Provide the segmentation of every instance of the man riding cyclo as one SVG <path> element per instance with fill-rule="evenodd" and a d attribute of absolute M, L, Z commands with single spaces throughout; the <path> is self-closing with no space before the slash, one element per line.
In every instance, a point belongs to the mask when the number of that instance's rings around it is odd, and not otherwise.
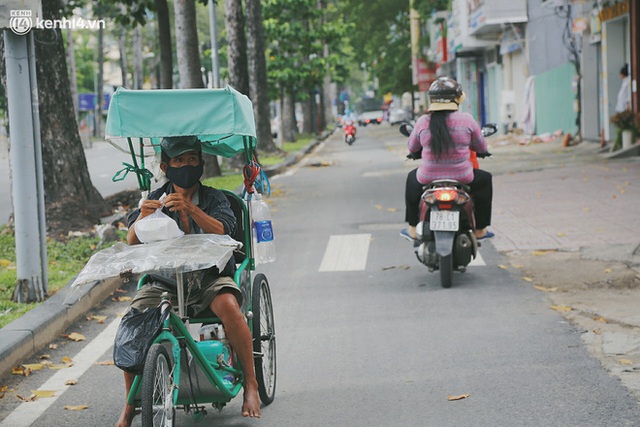
<path fill-rule="evenodd" d="M 168 180 L 163 186 L 151 192 L 138 209 L 129 215 L 127 240 L 130 245 L 141 244 L 135 229 L 136 223 L 159 209 L 174 220 L 185 234 L 207 234 L 233 235 L 236 227 L 236 220 L 228 200 L 220 190 L 204 185 L 199 181 L 202 175 L 204 162 L 200 143 L 195 136 L 165 137 L 161 142 L 161 168 Z M 207 309 L 211 310 L 222 322 L 231 345 L 236 352 L 244 373 L 244 399 L 242 407 L 242 416 L 260 418 L 260 402 L 256 377 L 254 369 L 251 333 L 240 308 L 242 295 L 233 279 L 235 264 L 233 257 L 220 273 L 215 267 L 203 272 L 200 287 L 188 295 L 187 302 L 189 313 L 194 316 Z M 130 306 L 139 310 L 158 306 L 167 287 L 152 281 L 138 290 Z M 135 406 L 125 403 L 116 427 L 130 426 L 135 415 Z M 124 371 L 126 393 L 127 397 L 136 374 Z M 171 298 L 174 303 L 177 296 L 172 291 Z"/>

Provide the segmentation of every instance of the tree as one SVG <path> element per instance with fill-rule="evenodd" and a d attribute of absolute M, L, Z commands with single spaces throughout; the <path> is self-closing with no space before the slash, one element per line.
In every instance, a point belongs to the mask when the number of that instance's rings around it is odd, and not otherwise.
<path fill-rule="evenodd" d="M 169 11 L 168 9 L 167 0 L 155 0 L 155 5 L 158 24 L 158 30 L 160 57 L 160 81 L 159 87 L 163 89 L 170 89 L 173 85 L 173 63 L 172 52 L 171 31 Z"/>
<path fill-rule="evenodd" d="M 246 0 L 247 8 L 247 24 L 248 41 L 247 45 L 250 92 L 250 96 L 253 103 L 257 128 L 257 136 L 261 149 L 267 152 L 274 152 L 278 151 L 272 139 L 270 120 L 269 97 L 268 81 L 267 76 L 266 63 L 264 51 L 264 33 L 262 21 L 262 10 L 260 0 Z"/>
<path fill-rule="evenodd" d="M 244 16 L 242 10 L 242 2 L 239 0 L 225 0 L 225 27 L 227 35 L 227 54 L 229 81 L 230 85 L 240 92 L 246 95 L 250 93 L 248 74 L 247 43 L 244 27 Z"/>
<path fill-rule="evenodd" d="M 204 88 L 204 84 L 201 73 L 201 65 L 196 20 L 196 8 L 194 0 L 174 0 L 174 5 L 177 59 L 179 67 L 180 83 L 180 88 Z M 205 166 L 203 177 L 220 176 L 222 173 L 216 156 L 204 154 Z"/>
<path fill-rule="evenodd" d="M 42 148 L 47 225 L 49 234 L 53 236 L 66 235 L 68 231 L 76 229 L 88 229 L 99 223 L 100 217 L 110 214 L 110 208 L 91 182 L 83 149 L 75 119 L 62 35 L 60 29 L 36 29 L 35 46 Z M 59 19 L 62 15 L 62 0 L 52 0 L 42 3 L 43 19 Z"/>

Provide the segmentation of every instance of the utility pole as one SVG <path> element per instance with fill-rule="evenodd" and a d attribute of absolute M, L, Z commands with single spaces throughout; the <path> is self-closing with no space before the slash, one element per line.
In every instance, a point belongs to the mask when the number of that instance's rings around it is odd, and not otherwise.
<path fill-rule="evenodd" d="M 10 162 L 12 169 L 12 187 L 15 227 L 17 271 L 17 282 L 14 300 L 20 302 L 42 301 L 47 295 L 46 244 L 46 233 L 44 203 L 44 191 L 36 77 L 33 33 L 31 29 L 31 18 L 42 17 L 41 4 L 31 4 L 31 9 L 11 10 L 11 22 L 7 23 L 7 17 L 0 17 L 0 28 L 4 28 L 5 55 L 7 75 L 7 101 L 9 113 L 10 137 Z"/>

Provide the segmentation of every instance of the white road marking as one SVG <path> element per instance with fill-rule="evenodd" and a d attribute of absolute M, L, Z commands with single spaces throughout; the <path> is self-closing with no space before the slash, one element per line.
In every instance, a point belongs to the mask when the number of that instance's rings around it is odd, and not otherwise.
<path fill-rule="evenodd" d="M 352 235 L 331 235 L 319 269 L 320 272 L 341 271 L 361 271 L 365 269 L 371 237 L 371 234 L 356 234 Z"/>
<path fill-rule="evenodd" d="M 70 386 L 64 384 L 68 379 L 78 379 L 91 367 L 95 364 L 98 360 L 113 344 L 118 325 L 119 325 L 121 320 L 119 317 L 114 320 L 93 340 L 77 354 L 72 357 L 73 363 L 72 367 L 60 370 L 41 386 L 40 385 L 39 390 L 56 390 L 56 395 L 50 398 L 44 398 L 31 402 L 26 402 L 17 407 L 13 412 L 0 423 L 0 427 L 27 427 L 33 424 Z"/>
<path fill-rule="evenodd" d="M 474 259 L 467 265 L 470 266 L 486 266 L 486 264 L 479 251 L 476 255 L 475 259 Z"/>

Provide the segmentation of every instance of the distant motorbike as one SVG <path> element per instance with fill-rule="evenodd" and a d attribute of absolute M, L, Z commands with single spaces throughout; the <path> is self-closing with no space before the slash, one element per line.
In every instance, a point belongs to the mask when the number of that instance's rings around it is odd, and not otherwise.
<path fill-rule="evenodd" d="M 349 145 L 351 145 L 355 142 L 356 136 L 356 129 L 355 125 L 353 121 L 344 121 L 343 124 L 344 141 Z"/>
<path fill-rule="evenodd" d="M 473 200 L 469 186 L 452 179 L 443 179 L 433 181 L 423 187 L 423 192 L 420 203 L 420 221 L 416 227 L 417 239 L 415 243 L 415 252 L 419 261 L 428 267 L 430 273 L 439 269 L 442 288 L 448 288 L 452 286 L 453 271 L 466 272 L 466 267 L 477 255 L 479 244 L 473 232 L 475 228 L 475 220 L 473 208 Z M 482 129 L 483 136 L 488 136 L 497 132 L 497 126 L 493 124 L 487 124 Z M 404 123 L 400 127 L 400 131 L 403 135 L 408 137 L 413 129 L 412 125 Z M 421 153 L 411 153 L 406 157 L 413 160 L 421 158 Z M 478 157 L 483 158 L 492 155 L 488 153 L 475 153 Z"/>

